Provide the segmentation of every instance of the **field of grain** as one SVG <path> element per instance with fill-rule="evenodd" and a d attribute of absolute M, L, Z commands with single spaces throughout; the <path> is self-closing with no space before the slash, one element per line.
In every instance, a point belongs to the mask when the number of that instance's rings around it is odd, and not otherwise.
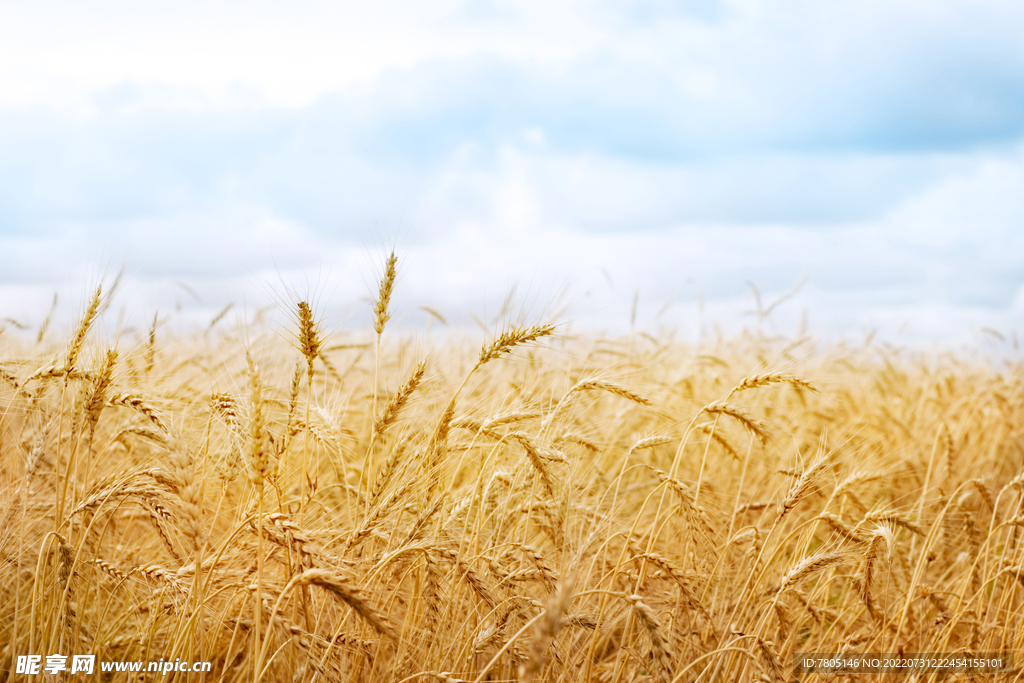
<path fill-rule="evenodd" d="M 809 339 L 780 339 L 752 333 L 695 346 L 640 334 L 622 338 L 575 337 L 548 323 L 499 326 L 489 335 L 449 337 L 432 345 L 410 332 L 388 329 L 394 261 L 374 294 L 374 330 L 323 329 L 316 308 L 290 301 L 291 326 L 222 327 L 190 336 L 124 335 L 108 349 L 98 329 L 106 299 L 101 289 L 65 339 L 50 331 L 34 339 L 0 336 L 0 668 L 13 681 L 18 656 L 93 653 L 100 660 L 211 662 L 209 673 L 77 675 L 75 680 L 278 681 L 573 681 L 1014 680 L 1015 673 L 794 674 L 794 653 L 1022 653 L 1024 598 L 1024 370 L 1021 363 L 906 351 L 880 344 L 821 347 Z"/>

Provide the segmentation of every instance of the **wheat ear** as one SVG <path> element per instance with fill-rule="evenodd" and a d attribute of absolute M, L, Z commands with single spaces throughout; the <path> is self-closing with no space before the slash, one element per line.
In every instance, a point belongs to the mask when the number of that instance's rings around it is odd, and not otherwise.
<path fill-rule="evenodd" d="M 374 422 L 374 433 L 378 435 L 383 434 L 396 420 L 399 414 L 408 402 L 411 396 L 422 382 L 426 369 L 426 360 L 422 360 L 417 366 L 411 375 L 388 402 Z"/>
<path fill-rule="evenodd" d="M 870 536 L 865 557 L 865 562 L 861 582 L 861 594 L 866 606 L 874 614 L 874 607 L 871 596 L 871 589 L 874 579 L 877 565 L 889 557 L 894 546 L 894 534 L 889 527 L 880 524 Z"/>
<path fill-rule="evenodd" d="M 626 598 L 633 608 L 634 612 L 640 620 L 648 634 L 652 646 L 652 650 L 660 666 L 663 679 L 667 681 L 672 679 L 672 657 L 665 639 L 662 633 L 662 627 L 653 609 L 645 603 L 639 594 L 633 594 Z"/>
<path fill-rule="evenodd" d="M 520 679 L 528 681 L 541 672 L 547 662 L 547 651 L 549 646 L 554 640 L 563 624 L 563 617 L 572 603 L 572 584 L 568 581 L 559 582 L 557 593 L 549 600 L 545 608 L 544 616 L 537 626 L 537 633 L 531 645 L 531 652 L 529 661 L 520 668 Z"/>
<path fill-rule="evenodd" d="M 776 595 L 780 594 L 788 588 L 792 587 L 821 571 L 842 562 L 845 558 L 845 553 L 838 551 L 819 551 L 819 552 L 804 558 L 792 566 L 783 578 L 775 591 Z"/>
<path fill-rule="evenodd" d="M 477 363 L 474 370 L 510 351 L 515 347 L 534 342 L 542 338 L 550 336 L 554 333 L 555 325 L 535 325 L 528 328 L 515 327 L 503 332 L 489 344 L 485 345 L 482 349 Z"/>
<path fill-rule="evenodd" d="M 742 391 L 765 386 L 782 383 L 791 385 L 798 390 L 804 389 L 816 394 L 819 392 L 810 382 L 795 376 L 779 373 L 765 373 L 748 376 L 742 379 L 730 392 L 726 400 L 733 395 Z"/>
<path fill-rule="evenodd" d="M 767 445 L 768 441 L 768 432 L 767 425 L 762 421 L 746 413 L 725 401 L 715 401 L 704 406 L 701 410 L 701 412 L 713 415 L 724 415 L 733 418 L 739 422 L 755 437 L 761 442 L 762 446 Z"/>
<path fill-rule="evenodd" d="M 70 376 L 74 370 L 86 337 L 98 314 L 102 297 L 102 286 L 98 286 L 84 315 L 69 345 L 64 366 L 64 376 Z"/>

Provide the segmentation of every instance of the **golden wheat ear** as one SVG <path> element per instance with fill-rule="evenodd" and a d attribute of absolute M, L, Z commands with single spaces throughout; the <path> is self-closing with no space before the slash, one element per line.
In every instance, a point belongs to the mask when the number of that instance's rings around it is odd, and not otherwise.
<path fill-rule="evenodd" d="M 376 434 L 383 434 L 398 418 L 399 413 L 404 409 L 411 397 L 423 380 L 426 370 L 426 360 L 422 360 L 417 366 L 411 375 L 385 406 L 379 417 L 375 418 L 373 429 Z"/>
<path fill-rule="evenodd" d="M 390 304 L 397 273 L 397 258 L 392 250 L 386 261 L 384 274 L 380 280 L 377 296 L 374 303 L 373 318 L 374 330 L 379 337 L 382 333 L 386 324 L 390 319 Z"/>
<path fill-rule="evenodd" d="M 476 365 L 477 368 L 493 360 L 510 351 L 515 347 L 535 342 L 542 338 L 554 335 L 555 325 L 546 324 L 544 325 L 535 325 L 528 328 L 515 327 L 503 332 L 490 343 L 483 347 Z"/>
<path fill-rule="evenodd" d="M 311 307 L 306 301 L 302 301 L 297 304 L 299 328 L 298 342 L 300 351 L 307 361 L 307 372 L 311 385 L 314 372 L 314 362 L 320 353 L 322 342 L 318 325 L 315 321 Z"/>
<path fill-rule="evenodd" d="M 99 312 L 102 298 L 102 286 L 98 286 L 94 293 L 89 305 L 70 342 L 67 353 L 63 370 L 65 377 L 70 377 L 75 369 L 77 360 L 84 344 L 85 339 Z"/>

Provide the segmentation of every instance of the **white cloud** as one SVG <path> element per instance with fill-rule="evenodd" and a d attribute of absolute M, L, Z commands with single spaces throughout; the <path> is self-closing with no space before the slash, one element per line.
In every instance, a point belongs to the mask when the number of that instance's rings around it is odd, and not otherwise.
<path fill-rule="evenodd" d="M 30 289 L 45 308 L 54 284 L 63 287 L 124 260 L 151 301 L 167 306 L 157 288 L 182 278 L 205 283 L 210 300 L 241 297 L 237 289 L 270 277 L 301 282 L 308 272 L 344 272 L 331 286 L 349 304 L 362 295 L 375 241 L 406 240 L 407 277 L 417 300 L 456 310 L 494 308 L 514 282 L 541 308 L 565 286 L 594 319 L 623 320 L 638 288 L 648 322 L 671 300 L 682 321 L 696 321 L 698 293 L 716 315 L 737 317 L 750 306 L 747 278 L 778 296 L 807 274 L 811 284 L 777 316 L 780 326 L 805 304 L 834 330 L 861 326 L 865 317 L 918 320 L 923 331 L 991 318 L 1020 323 L 1024 206 L 1024 47 L 1017 35 L 1024 9 L 1009 2 L 706 2 L 683 5 L 669 2 L 424 2 L 258 4 L 229 1 L 161 5 L 92 0 L 84 3 L 6 3 L 0 10 L 0 261 L 10 307 Z"/>
<path fill-rule="evenodd" d="M 406 69 L 429 59 L 465 57 L 480 52 L 549 64 L 564 62 L 601 39 L 597 29 L 578 22 L 579 14 L 570 4 L 561 8 L 540 3 L 523 7 L 510 24 L 458 21 L 459 2 L 441 1 L 412 3 L 389 0 L 372 3 L 339 2 L 257 3 L 222 0 L 218 2 L 126 3 L 109 0 L 84 2 L 5 2 L 0 19 L 0 102 L 23 106 L 41 105 L 86 110 L 91 94 L 125 82 L 169 88 L 165 106 L 183 94 L 192 107 L 305 106 L 338 89 L 370 81 L 390 69 Z"/>

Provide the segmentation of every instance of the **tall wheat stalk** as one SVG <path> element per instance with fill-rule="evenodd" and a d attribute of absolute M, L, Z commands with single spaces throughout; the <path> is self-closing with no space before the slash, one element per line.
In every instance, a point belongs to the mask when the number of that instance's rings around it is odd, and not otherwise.
<path fill-rule="evenodd" d="M 251 478 L 256 490 L 257 502 L 255 515 L 257 542 L 256 562 L 257 566 L 253 606 L 253 616 L 254 630 L 252 652 L 251 650 L 253 683 L 259 682 L 262 670 L 260 658 L 262 652 L 261 641 L 265 636 L 262 630 L 264 563 L 264 529 L 265 483 L 269 466 L 264 425 L 262 387 L 258 369 L 251 355 L 246 353 L 250 383 L 250 456 Z"/>
<path fill-rule="evenodd" d="M 395 283 L 397 276 L 397 258 L 393 250 L 386 259 L 384 272 L 380 280 L 373 308 L 373 326 L 376 337 L 375 342 L 374 369 L 370 415 L 368 444 L 362 469 L 360 473 L 360 489 L 363 489 L 363 480 L 369 481 L 369 472 L 374 443 L 377 435 L 377 406 L 379 387 L 380 357 L 382 335 L 386 324 L 390 319 L 390 305 Z M 368 513 L 368 505 L 363 514 Z"/>
<path fill-rule="evenodd" d="M 310 408 L 313 398 L 314 361 L 320 356 L 322 343 L 319 326 L 314 319 L 312 310 L 308 302 L 302 301 L 298 304 L 299 340 L 299 348 L 307 363 L 307 398 L 306 402 L 304 440 L 303 446 L 301 486 L 312 481 L 309 472 L 309 442 Z M 307 485 L 307 493 L 311 487 Z"/>
<path fill-rule="evenodd" d="M 97 287 L 83 317 L 80 322 L 69 344 L 62 371 L 63 375 L 60 409 L 61 419 L 58 434 L 58 444 L 63 441 L 63 428 L 64 404 L 69 382 L 77 366 L 77 361 L 83 347 L 86 337 L 98 314 L 102 298 L 102 285 Z M 67 495 L 72 469 L 76 463 L 78 439 L 69 455 L 62 478 L 60 471 L 60 450 L 58 446 L 57 457 L 57 482 L 61 492 L 58 501 L 56 519 L 58 523 L 58 529 L 63 516 L 67 499 Z"/>

